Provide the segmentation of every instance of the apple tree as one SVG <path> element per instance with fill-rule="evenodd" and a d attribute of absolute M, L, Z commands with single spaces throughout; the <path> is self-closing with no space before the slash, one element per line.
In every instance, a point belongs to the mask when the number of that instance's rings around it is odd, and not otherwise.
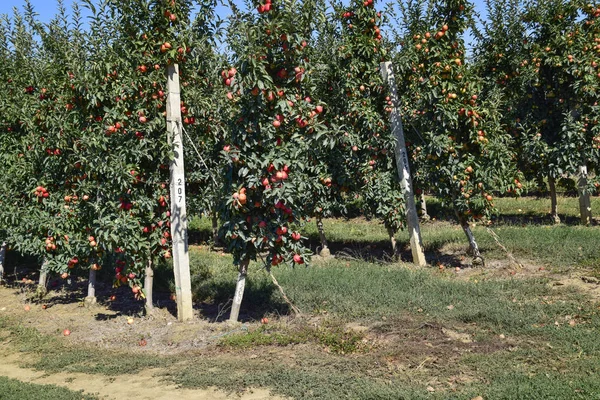
<path fill-rule="evenodd" d="M 500 122 L 499 95 L 495 90 L 484 95 L 482 79 L 478 77 L 471 65 L 466 63 L 464 33 L 471 21 L 473 4 L 464 0 L 432 0 L 430 4 L 418 3 L 413 7 L 428 7 L 430 12 L 416 12 L 409 7 L 407 17 L 415 16 L 420 20 L 407 24 L 404 34 L 403 45 L 396 58 L 396 63 L 405 82 L 404 97 L 407 122 L 418 134 L 413 141 L 412 154 L 421 182 L 427 183 L 426 188 L 453 210 L 470 243 L 470 249 L 476 263 L 484 263 L 469 223 L 490 217 L 494 209 L 494 196 L 512 190 L 519 179 L 510 145 L 511 139 Z"/>
<path fill-rule="evenodd" d="M 254 4 L 256 12 L 235 11 L 229 30 L 228 42 L 234 53 L 233 66 L 223 70 L 221 76 L 223 85 L 229 88 L 227 95 L 239 108 L 231 122 L 229 141 L 223 149 L 222 155 L 226 161 L 224 195 L 227 200 L 222 208 L 221 217 L 223 222 L 222 235 L 234 257 L 234 263 L 239 266 L 239 275 L 230 320 L 237 320 L 250 260 L 260 258 L 268 268 L 284 263 L 295 265 L 307 263 L 310 251 L 304 247 L 297 226 L 308 216 L 303 205 L 310 193 L 309 187 L 314 180 L 310 175 L 308 155 L 319 131 L 323 129 L 316 102 L 307 96 L 310 92 L 312 64 L 305 52 L 311 40 L 314 3 L 274 0 Z"/>
<path fill-rule="evenodd" d="M 394 254 L 396 254 L 395 234 L 404 224 L 404 200 L 399 184 L 394 156 L 395 140 L 391 133 L 388 121 L 391 103 L 383 84 L 379 69 L 380 63 L 387 60 L 389 50 L 383 39 L 380 26 L 385 22 L 382 13 L 377 11 L 373 0 L 365 1 L 352 1 L 348 6 L 336 5 L 334 18 L 338 21 L 337 35 L 333 35 L 331 53 L 326 56 L 327 73 L 322 79 L 323 101 L 327 103 L 327 114 L 330 127 L 333 157 L 329 158 L 329 168 L 339 171 L 335 179 L 343 191 L 362 196 L 367 217 L 381 219 L 389 234 Z"/>

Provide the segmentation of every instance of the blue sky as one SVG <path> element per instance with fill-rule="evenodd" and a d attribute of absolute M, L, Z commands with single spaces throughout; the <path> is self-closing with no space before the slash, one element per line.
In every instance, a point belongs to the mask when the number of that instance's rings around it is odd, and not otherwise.
<path fill-rule="evenodd" d="M 40 19 L 45 22 L 49 21 L 56 13 L 56 0 L 29 0 L 38 14 Z M 0 14 L 11 14 L 13 7 L 19 7 L 21 10 L 25 0 L 0 0 Z M 484 9 L 484 4 L 483 0 L 475 0 L 474 2 L 478 11 L 481 13 Z M 64 0 L 65 6 L 69 9 L 74 0 Z"/>
<path fill-rule="evenodd" d="M 30 0 L 39 18 L 42 22 L 48 22 L 56 15 L 57 5 L 57 0 Z M 12 14 L 14 6 L 22 11 L 25 0 L 0 0 L 0 14 Z M 480 15 L 484 16 L 485 5 L 484 0 L 471 0 L 475 3 L 476 10 Z M 467 33 L 466 40 L 467 50 L 467 54 L 471 54 L 471 48 L 473 39 L 469 31 Z M 217 11 L 223 19 L 228 13 L 228 8 L 222 6 L 218 6 Z M 67 10 L 71 9 L 71 5 L 77 0 L 62 0 Z M 243 4 L 245 0 L 233 0 L 238 4 Z M 223 4 L 223 0 L 219 0 L 219 4 Z M 387 2 L 389 0 L 384 0 L 379 3 Z"/>

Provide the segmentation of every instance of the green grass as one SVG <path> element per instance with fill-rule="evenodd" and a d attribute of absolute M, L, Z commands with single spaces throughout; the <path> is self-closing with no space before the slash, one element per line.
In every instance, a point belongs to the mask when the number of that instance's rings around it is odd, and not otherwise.
<path fill-rule="evenodd" d="M 511 225 L 502 224 L 490 226 L 499 237 L 501 242 L 513 255 L 526 261 L 538 263 L 543 266 L 549 266 L 562 270 L 573 267 L 595 268 L 600 272 L 600 228 L 574 225 L 541 225 L 537 224 Z M 376 222 L 361 219 L 348 221 L 331 219 L 326 219 L 324 225 L 328 239 L 334 247 L 337 242 L 360 253 L 366 253 L 367 246 L 379 246 L 391 253 L 391 249 L 384 227 Z M 431 263 L 440 256 L 444 246 L 451 245 L 467 250 L 468 246 L 464 232 L 459 226 L 449 223 L 428 223 L 421 226 L 423 241 L 428 258 Z M 505 259 L 506 255 L 484 226 L 476 226 L 473 231 L 485 258 L 493 259 Z M 395 235 L 401 246 L 407 246 L 409 241 L 408 232 L 400 231 Z M 316 228 L 309 224 L 304 230 L 311 236 L 316 237 Z"/>
<path fill-rule="evenodd" d="M 389 240 L 388 234 L 382 224 L 362 218 L 348 220 L 340 219 L 323 219 L 324 228 L 328 241 L 333 242 L 349 243 L 356 242 L 370 242 L 374 243 Z M 318 240 L 318 231 L 314 220 L 304 226 L 303 234 L 314 240 Z"/>
<path fill-rule="evenodd" d="M 153 355 L 137 355 L 133 357 L 123 357 L 122 353 L 116 351 L 106 350 L 101 351 L 83 346 L 79 347 L 67 347 L 56 338 L 41 334 L 37 330 L 23 326 L 5 317 L 0 317 L 0 329 L 11 331 L 11 339 L 15 337 L 18 351 L 36 354 L 44 354 L 42 358 L 26 366 L 50 372 L 75 372 L 99 374 L 109 376 L 116 376 L 121 374 L 134 373 L 144 369 L 156 367 L 166 367 L 175 361 L 167 358 Z"/>
<path fill-rule="evenodd" d="M 188 229 L 194 231 L 207 232 L 212 232 L 212 224 L 210 218 L 197 216 L 193 216 L 190 220 L 188 225 Z"/>
<path fill-rule="evenodd" d="M 439 273 L 436 269 L 412 270 L 396 264 L 376 264 L 363 261 L 348 261 L 333 260 L 308 267 L 279 267 L 273 270 L 277 279 L 297 307 L 308 313 L 335 315 L 346 321 L 364 319 L 371 322 L 403 313 L 419 313 L 444 320 L 448 318 L 453 322 L 478 323 L 499 331 L 517 333 L 531 330 L 530 325 L 535 324 L 542 325 L 554 322 L 553 318 L 562 315 L 581 314 L 579 308 L 584 300 L 582 296 L 568 290 L 552 288 L 546 278 L 514 279 L 489 279 L 484 275 L 477 280 L 465 281 L 460 279 L 452 272 Z M 221 302 L 232 296 L 237 271 L 231 266 L 231 257 L 196 248 L 197 257 L 204 259 L 211 269 L 211 278 L 202 284 L 203 297 Z M 285 306 L 278 292 L 258 263 L 251 263 L 245 305 L 254 310 L 257 319 L 266 313 L 279 311 Z M 568 299 L 548 304 L 544 299 L 557 296 Z M 264 303 L 270 304 L 272 309 L 260 307 Z M 452 311 L 446 308 L 453 304 Z"/>
<path fill-rule="evenodd" d="M 547 326 L 565 315 L 581 314 L 580 306 L 585 302 L 581 295 L 564 290 L 552 289 L 544 279 L 510 280 L 493 279 L 467 282 L 456 279 L 450 272 L 439 277 L 437 273 L 426 271 L 413 271 L 402 267 L 380 266 L 362 262 L 354 262 L 347 266 L 335 261 L 318 267 L 286 269 L 277 272 L 277 278 L 298 307 L 306 311 L 317 314 L 328 313 L 348 321 L 357 320 L 373 322 L 403 314 L 422 314 L 438 322 L 461 323 L 474 323 L 481 327 L 500 333 L 544 335 L 549 339 L 555 335 L 554 329 L 542 333 L 531 325 Z M 581 326 L 568 332 L 581 332 L 579 340 L 594 351 L 599 347 L 585 339 L 588 328 Z M 600 326 L 597 313 L 590 311 L 592 326 Z M 561 297 L 561 301 L 546 303 L 544 297 Z"/>
<path fill-rule="evenodd" d="M 543 197 L 524 197 L 520 198 L 498 198 L 494 200 L 495 205 L 501 215 L 509 215 L 531 217 L 545 217 L 550 212 L 551 206 L 550 199 Z M 557 196 L 557 210 L 562 219 L 568 218 L 575 219 L 579 219 L 579 201 L 577 197 L 569 197 Z M 592 211 L 600 209 L 600 197 L 592 195 L 591 199 Z M 552 221 L 547 220 L 547 224 Z"/>
<path fill-rule="evenodd" d="M 324 326 L 318 327 L 305 325 L 300 327 L 291 328 L 287 327 L 279 327 L 263 326 L 257 329 L 253 329 L 249 330 L 245 333 L 235 334 L 226 336 L 220 341 L 219 345 L 225 348 L 244 349 L 251 349 L 258 346 L 286 346 L 298 344 L 315 343 L 335 354 L 351 354 L 363 350 L 362 341 L 366 335 L 346 329 L 338 324 L 333 323 L 329 323 Z"/>
<path fill-rule="evenodd" d="M 169 379 L 182 386 L 192 388 L 216 386 L 228 391 L 237 391 L 249 387 L 267 387 L 277 394 L 299 399 L 368 399 L 379 398 L 402 399 L 467 399 L 480 395 L 487 399 L 531 399 L 594 398 L 600 384 L 600 345 L 597 340 L 600 323 L 597 305 L 579 294 L 565 289 L 552 289 L 544 279 L 486 279 L 484 275 L 476 281 L 463 281 L 451 272 L 440 272 L 436 269 L 412 270 L 399 265 L 335 260 L 310 267 L 275 269 L 277 278 L 297 307 L 319 319 L 260 326 L 251 326 L 246 333 L 223 336 L 219 343 L 220 351 L 169 357 L 114 352 L 78 346 L 68 348 L 57 339 L 45 336 L 5 318 L 0 320 L 0 329 L 12 331 L 12 345 L 23 351 L 45 355 L 31 366 L 51 372 L 64 371 L 92 373 L 113 376 L 146 368 L 161 368 Z M 267 277 L 254 264 L 248 281 L 257 290 L 245 299 L 244 307 L 270 313 L 272 308 L 260 306 L 251 296 L 266 296 L 259 291 L 266 289 L 276 308 L 283 303 Z M 218 282 L 233 282 L 236 276 L 229 257 L 196 248 L 197 256 L 206 258 L 218 294 Z M 475 341 L 473 347 L 464 348 L 446 339 L 437 327 L 446 327 L 470 334 Z M 388 343 L 370 342 L 371 335 L 388 333 L 398 337 Z M 354 332 L 344 324 L 352 322 L 371 328 L 368 334 Z M 389 370 L 387 359 L 399 359 L 408 366 L 401 370 Z M 466 374 L 470 380 L 450 386 L 446 383 L 458 374 Z M 511 345 L 499 343 L 498 334 L 506 335 Z M 571 327 L 565 319 L 567 314 L 577 322 Z M 425 389 L 430 384 L 436 389 L 432 394 Z"/>
<path fill-rule="evenodd" d="M 578 225 L 578 199 L 571 197 L 558 197 L 559 211 L 565 224 L 554 225 L 547 216 L 550 206 L 549 199 L 543 198 L 527 197 L 523 198 L 499 198 L 494 201 L 500 213 L 491 227 L 499 236 L 502 244 L 518 258 L 562 271 L 571 268 L 590 268 L 600 272 L 600 227 L 584 227 Z M 391 248 L 386 230 L 380 222 L 359 218 L 350 220 L 338 219 L 324 219 L 324 228 L 332 250 L 349 252 L 369 260 L 373 260 L 378 250 L 391 254 Z M 466 249 L 468 244 L 461 228 L 451 219 L 447 222 L 424 223 L 421 227 L 424 245 L 429 261 L 433 264 L 442 257 L 441 253 L 447 245 Z M 486 259 L 505 259 L 506 255 L 482 225 L 473 230 Z M 210 220 L 195 217 L 190 225 L 203 237 L 210 237 Z M 316 224 L 312 221 L 304 226 L 303 231 L 315 247 L 319 245 Z M 440 207 L 439 202 L 432 198 L 428 198 L 432 216 L 443 219 L 445 214 L 452 214 Z M 408 246 L 408 231 L 399 231 L 396 236 L 401 247 Z M 592 197 L 592 209 L 600 209 L 600 197 Z"/>
<path fill-rule="evenodd" d="M 0 376 L 0 400 L 23 400 L 27 399 L 46 400 L 90 400 L 97 399 L 97 397 L 73 391 L 63 388 L 51 385 L 45 385 L 28 383 Z"/>
<path fill-rule="evenodd" d="M 247 386 L 267 386 L 277 393 L 295 398 L 337 399 L 341 398 L 362 399 L 382 398 L 399 399 L 468 399 L 480 395 L 487 399 L 588 399 L 600 392 L 600 345 L 596 339 L 600 324 L 597 305 L 582 295 L 566 289 L 553 290 L 545 279 L 527 279 L 461 281 L 451 273 L 441 273 L 429 270 L 415 271 L 398 266 L 358 262 L 333 261 L 308 268 L 282 268 L 275 271 L 278 280 L 294 303 L 305 312 L 344 322 L 358 321 L 365 326 L 376 326 L 381 332 L 402 330 L 404 337 L 396 346 L 386 349 L 368 348 L 347 358 L 311 353 L 303 356 L 301 350 L 294 366 L 271 359 L 267 366 L 255 360 L 247 360 L 243 352 L 234 360 L 227 360 L 209 375 L 188 369 L 174 373 L 173 380 L 185 387 L 207 387 L 221 382 L 231 391 Z M 467 352 L 460 356 L 451 347 L 441 352 L 449 361 L 440 360 L 426 372 L 418 372 L 414 366 L 403 373 L 391 373 L 379 367 L 387 356 L 404 355 L 410 346 L 417 347 L 416 363 L 427 361 L 426 340 L 411 338 L 423 323 L 468 331 L 481 346 L 489 345 L 493 350 Z M 221 345 L 227 348 L 254 352 L 312 342 L 325 349 L 324 342 L 312 340 L 305 330 L 294 332 L 286 328 L 262 328 L 223 339 Z M 472 377 L 474 381 L 449 387 L 437 384 L 435 393 L 427 393 L 424 382 L 450 379 L 463 371 Z M 268 286 L 268 278 L 259 272 L 248 278 L 258 286 Z M 511 345 L 493 349 L 500 333 L 509 338 Z M 576 319 L 575 326 L 568 325 L 566 315 Z M 233 281 L 235 273 L 221 271 Z M 220 257 L 218 263 L 227 264 L 227 257 Z M 434 348 L 444 347 L 444 342 L 438 342 Z M 341 334 L 332 335 L 339 341 Z"/>
<path fill-rule="evenodd" d="M 543 266 L 549 266 L 563 271 L 569 268 L 576 267 L 590 268 L 600 271 L 600 228 L 596 227 L 571 226 L 563 225 L 553 226 L 535 225 L 519 226 L 501 226 L 493 229 L 500 238 L 502 244 L 508 248 L 515 256 L 534 262 Z M 501 259 L 504 255 L 493 239 L 484 228 L 477 228 L 475 232 L 483 251 L 487 257 Z"/>
<path fill-rule="evenodd" d="M 0 328 L 13 332 L 11 346 L 45 356 L 31 365 L 46 371 L 73 371 L 113 376 L 149 368 L 161 368 L 168 379 L 186 388 L 216 387 L 233 392 L 250 387 L 268 387 L 276 394 L 301 399 L 469 399 L 481 395 L 485 399 L 600 399 L 599 303 L 569 287 L 552 286 L 551 278 L 532 277 L 494 278 L 483 270 L 467 279 L 449 270 L 434 268 L 415 269 L 378 257 L 378 251 L 389 248 L 387 233 L 381 224 L 363 219 L 325 219 L 325 230 L 332 246 L 356 256 L 354 260 L 335 259 L 295 268 L 283 266 L 272 271 L 294 304 L 301 309 L 307 318 L 278 321 L 277 315 L 290 311 L 259 262 L 252 262 L 241 312 L 248 323 L 267 315 L 271 321 L 268 325 L 246 324 L 247 329 L 222 336 L 215 349 L 179 356 L 119 353 L 82 346 L 66 347 L 60 340 L 42 335 L 11 320 L 0 318 Z M 549 200 L 525 199 L 497 199 L 501 215 L 492 226 L 503 244 L 520 260 L 549 268 L 555 273 L 600 271 L 600 228 L 576 226 L 578 207 L 577 198 L 561 198 L 560 206 L 567 223 L 554 227 L 546 217 Z M 206 319 L 215 320 L 215 310 L 222 308 L 233 295 L 236 274 L 231 255 L 212 251 L 205 247 L 191 247 L 194 300 L 202 303 Z M 462 229 L 451 222 L 435 222 L 421 226 L 429 262 L 458 263 L 467 245 Z M 507 258 L 483 225 L 476 226 L 473 231 L 488 262 Z M 468 335 L 474 342 L 467 344 L 448 339 L 443 328 Z M 190 226 L 210 238 L 210 220 L 194 219 Z M 313 221 L 303 231 L 316 244 L 318 235 Z M 408 244 L 407 232 L 398 232 L 400 246 Z M 431 211 L 444 212 L 433 201 Z M 353 330 L 356 325 L 368 330 Z"/>

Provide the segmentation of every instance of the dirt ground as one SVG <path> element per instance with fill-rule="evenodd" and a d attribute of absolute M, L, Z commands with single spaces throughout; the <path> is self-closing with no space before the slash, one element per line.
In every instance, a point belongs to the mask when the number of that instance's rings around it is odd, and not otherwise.
<path fill-rule="evenodd" d="M 83 302 L 73 301 L 74 297 L 84 298 L 83 292 L 52 291 L 41 302 L 28 301 L 34 290 L 34 285 L 17 284 L 10 286 L 0 286 L 0 316 L 5 315 L 15 318 L 25 327 L 32 327 L 44 334 L 58 337 L 74 345 L 83 344 L 100 348 L 121 349 L 130 352 L 150 352 L 154 354 L 171 354 L 185 353 L 191 350 L 199 351 L 216 342 L 222 335 L 239 330 L 241 326 L 234 326 L 223 323 L 216 324 L 197 318 L 190 322 L 179 323 L 167 307 L 155 309 L 151 316 L 142 316 L 138 308 L 124 308 L 107 301 L 91 306 L 85 306 Z M 155 377 L 159 372 L 151 369 L 127 376 L 120 376 L 118 381 L 108 376 L 77 373 L 65 373 L 51 374 L 22 367 L 24 353 L 18 353 L 5 342 L 0 341 L 0 376 L 38 384 L 50 384 L 95 395 L 102 399 L 176 399 L 215 400 L 232 398 L 246 400 L 279 399 L 263 389 L 249 389 L 243 393 L 229 394 L 215 389 L 207 390 L 183 389 Z M 64 329 L 71 331 L 68 337 L 63 336 Z M 132 302 L 130 297 L 122 302 Z"/>

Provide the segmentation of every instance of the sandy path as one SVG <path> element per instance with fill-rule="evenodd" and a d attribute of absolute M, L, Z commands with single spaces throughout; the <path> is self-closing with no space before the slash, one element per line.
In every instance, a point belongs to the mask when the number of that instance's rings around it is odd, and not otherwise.
<path fill-rule="evenodd" d="M 82 390 L 86 393 L 95 395 L 102 399 L 111 400 L 131 399 L 166 400 L 176 399 L 181 400 L 219 400 L 226 399 L 249 400 L 280 399 L 270 395 L 268 390 L 260 389 L 248 390 L 241 395 L 227 394 L 214 389 L 205 390 L 189 389 L 183 389 L 154 377 L 155 370 L 146 370 L 134 375 L 122 375 L 116 379 L 99 375 L 76 373 L 67 373 L 47 374 L 42 371 L 19 367 L 19 361 L 23 360 L 22 354 L 0 354 L 0 375 L 21 381 L 39 384 L 50 384 L 76 391 Z"/>

